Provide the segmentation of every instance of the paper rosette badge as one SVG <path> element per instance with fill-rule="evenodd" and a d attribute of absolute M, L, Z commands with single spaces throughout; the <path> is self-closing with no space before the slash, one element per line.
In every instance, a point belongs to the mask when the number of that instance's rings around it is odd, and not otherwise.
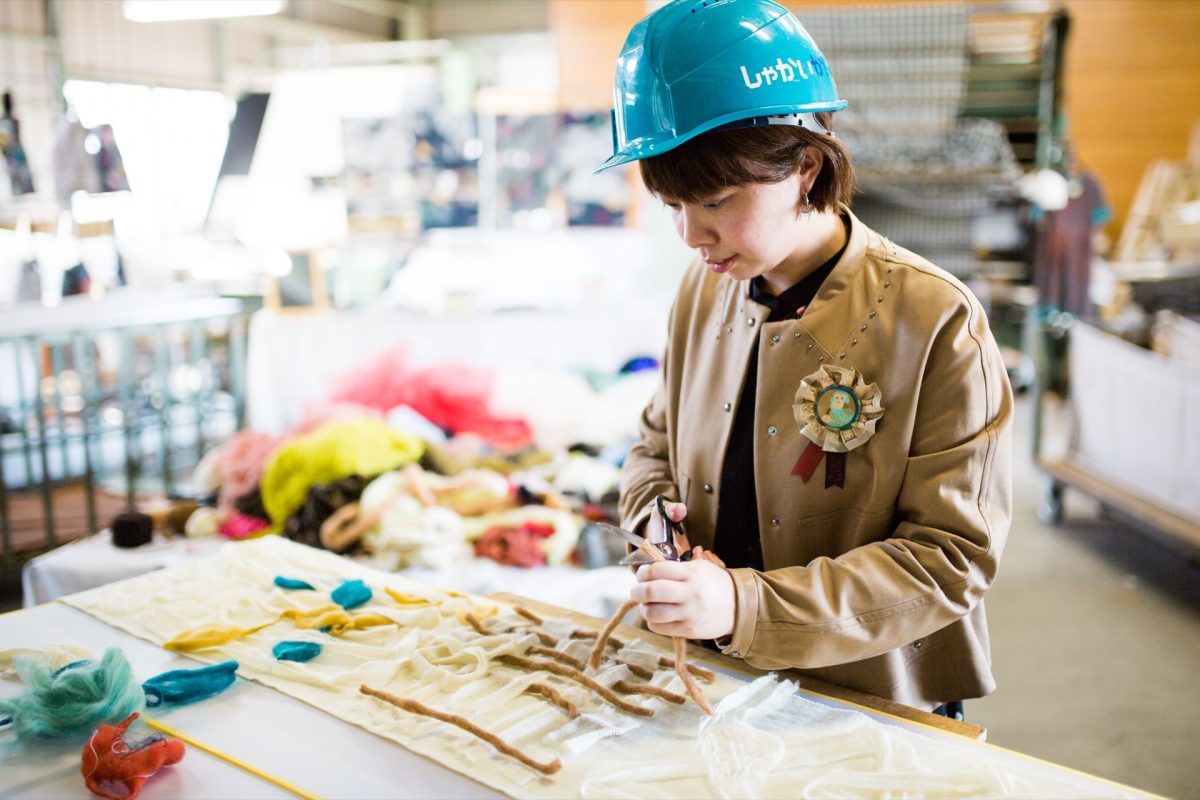
<path fill-rule="evenodd" d="M 876 384 L 867 382 L 856 369 L 826 365 L 804 378 L 795 396 L 793 414 L 804 436 L 811 441 L 792 472 L 808 481 L 824 453 L 844 454 L 863 445 L 874 435 L 877 423 L 884 410 L 880 404 L 881 394 Z M 844 479 L 844 455 L 831 459 L 827 467 L 826 486 L 842 486 Z"/>

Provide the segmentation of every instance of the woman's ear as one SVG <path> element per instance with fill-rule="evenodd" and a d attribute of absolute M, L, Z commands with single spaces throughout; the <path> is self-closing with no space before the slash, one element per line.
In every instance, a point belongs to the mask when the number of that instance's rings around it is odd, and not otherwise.
<path fill-rule="evenodd" d="M 824 155 L 818 147 L 806 146 L 803 152 L 797 174 L 800 179 L 800 185 L 805 194 L 811 193 L 824 161 Z"/>

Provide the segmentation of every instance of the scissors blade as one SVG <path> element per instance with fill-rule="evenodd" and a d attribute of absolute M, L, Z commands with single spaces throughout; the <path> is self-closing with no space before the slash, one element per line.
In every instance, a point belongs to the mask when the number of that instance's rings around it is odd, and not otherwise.
<path fill-rule="evenodd" d="M 643 540 L 641 537 L 617 526 L 603 522 L 595 523 L 600 529 L 616 535 L 635 547 L 640 547 Z"/>
<path fill-rule="evenodd" d="M 618 565 L 629 566 L 637 566 L 642 564 L 651 563 L 655 560 L 642 549 L 644 538 L 609 523 L 600 522 L 595 524 L 601 529 L 616 535 L 635 548 L 635 549 L 619 561 Z"/>

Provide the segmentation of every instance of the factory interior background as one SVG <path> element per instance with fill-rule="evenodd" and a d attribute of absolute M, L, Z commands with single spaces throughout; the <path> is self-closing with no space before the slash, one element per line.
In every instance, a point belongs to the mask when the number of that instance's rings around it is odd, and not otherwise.
<path fill-rule="evenodd" d="M 657 382 L 673 294 L 692 256 L 632 167 L 592 174 L 611 151 L 612 68 L 627 31 L 660 0 L 288 0 L 240 17 L 234 0 L 0 0 L 0 541 L 0 601 L 11 611 L 172 564 L 266 531 L 320 547 L 319 529 L 339 507 L 363 497 L 381 428 L 429 441 L 426 462 L 451 475 L 469 465 L 493 476 L 460 486 L 462 503 L 506 495 L 511 475 L 552 509 L 482 530 L 450 526 L 377 535 L 358 554 L 373 565 L 477 592 L 514 591 L 607 617 L 629 589 L 595 580 L 623 554 L 590 522 L 613 518 L 621 462 Z M 1190 669 L 1200 658 L 1200 17 L 1196 0 L 991 0 L 976 2 L 785 1 L 822 47 L 848 108 L 837 119 L 860 178 L 852 209 L 869 226 L 959 277 L 984 304 L 1016 395 L 1013 523 L 998 577 L 987 598 L 997 692 L 966 704 L 966 717 L 999 746 L 1168 797 L 1200 795 L 1200 695 Z M 261 471 L 269 455 L 329 427 L 360 450 L 270 494 Z M 113 520 L 133 508 L 154 519 L 153 544 L 110 558 Z"/>

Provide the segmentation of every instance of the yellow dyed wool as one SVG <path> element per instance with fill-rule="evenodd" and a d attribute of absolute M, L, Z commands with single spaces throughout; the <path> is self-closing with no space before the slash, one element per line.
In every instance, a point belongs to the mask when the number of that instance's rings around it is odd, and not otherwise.
<path fill-rule="evenodd" d="M 344 630 L 362 630 L 367 628 L 385 625 L 397 624 L 395 621 L 383 615 L 371 612 L 354 615 L 347 626 L 342 631 L 335 628 L 334 632 L 340 633 Z"/>
<path fill-rule="evenodd" d="M 208 625 L 182 632 L 163 645 L 164 649 L 177 652 L 189 652 L 221 645 L 254 633 L 267 627 L 275 622 L 274 620 L 265 624 L 250 628 L 215 624 Z"/>
<path fill-rule="evenodd" d="M 252 634 L 285 619 L 292 621 L 298 629 L 328 629 L 329 634 L 338 635 L 350 630 L 359 630 L 384 625 L 397 624 L 393 620 L 381 614 L 369 612 L 353 615 L 338 606 L 328 605 L 309 610 L 291 609 L 282 612 L 278 618 L 254 627 L 246 628 L 238 626 L 212 624 L 181 632 L 162 646 L 166 649 L 177 652 L 189 652 L 221 645 Z"/>
<path fill-rule="evenodd" d="M 273 522 L 275 530 L 302 505 L 311 486 L 328 483 L 353 475 L 372 477 L 418 460 L 424 451 L 420 439 L 398 432 L 379 419 L 357 418 L 326 423 L 309 433 L 286 442 L 274 451 L 264 467 L 260 487 L 263 505 Z"/>
<path fill-rule="evenodd" d="M 410 606 L 427 606 L 435 604 L 435 602 L 423 597 L 406 594 L 385 586 L 384 590 L 394 601 L 401 605 Z"/>
<path fill-rule="evenodd" d="M 280 619 L 290 619 L 298 628 L 305 629 L 332 628 L 343 627 L 349 624 L 352 616 L 339 606 L 333 605 L 327 605 L 308 610 L 292 609 L 282 612 Z"/>

